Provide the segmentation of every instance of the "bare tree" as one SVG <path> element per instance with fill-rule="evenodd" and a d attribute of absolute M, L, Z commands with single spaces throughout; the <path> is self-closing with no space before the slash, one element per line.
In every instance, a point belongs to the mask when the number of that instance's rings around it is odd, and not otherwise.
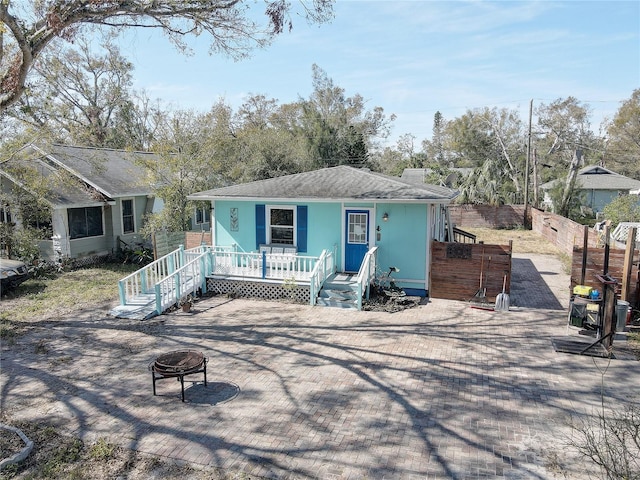
<path fill-rule="evenodd" d="M 249 10 L 248 3 L 241 0 L 61 0 L 41 0 L 25 1 L 0 0 L 0 108 L 0 112 L 18 100 L 25 90 L 27 77 L 36 59 L 55 38 L 72 39 L 82 26 L 93 25 L 120 29 L 135 27 L 160 29 L 182 50 L 188 49 L 184 39 L 189 35 L 208 34 L 211 38 L 210 53 L 224 53 L 236 58 L 245 56 L 252 48 L 265 46 L 286 28 L 292 29 L 291 4 L 285 0 L 265 0 L 266 25 L 261 26 L 254 21 L 255 16 Z M 311 4 L 301 3 L 307 21 L 326 22 L 333 16 L 333 0 L 311 0 Z"/>

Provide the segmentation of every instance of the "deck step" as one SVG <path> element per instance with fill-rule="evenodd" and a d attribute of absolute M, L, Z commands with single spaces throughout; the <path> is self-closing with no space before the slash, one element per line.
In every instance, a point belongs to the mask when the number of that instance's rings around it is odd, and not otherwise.
<path fill-rule="evenodd" d="M 354 300 L 339 300 L 332 298 L 325 298 L 321 297 L 317 299 L 317 304 L 322 306 L 329 307 L 347 309 L 353 309 L 357 310 L 357 302 Z"/>
<path fill-rule="evenodd" d="M 326 288 L 326 287 L 321 290 L 320 294 L 320 298 L 332 299 L 342 301 L 353 301 L 357 299 L 357 292 L 351 290 Z"/>
<path fill-rule="evenodd" d="M 109 312 L 109 315 L 118 318 L 129 319 L 146 320 L 159 314 L 156 311 L 155 294 L 143 294 L 137 296 L 126 305 L 118 305 Z"/>
<path fill-rule="evenodd" d="M 145 305 L 121 305 L 114 308 L 109 312 L 109 315 L 116 318 L 125 319 L 147 320 L 158 315 L 155 306 L 155 301 L 153 304 Z"/>

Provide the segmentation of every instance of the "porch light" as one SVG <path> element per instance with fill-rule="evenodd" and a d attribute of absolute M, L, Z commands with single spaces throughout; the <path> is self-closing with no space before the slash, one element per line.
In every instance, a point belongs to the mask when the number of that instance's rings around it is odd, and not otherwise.
<path fill-rule="evenodd" d="M 388 213 L 385 212 L 382 217 L 382 220 L 385 222 L 387 222 L 389 217 Z"/>

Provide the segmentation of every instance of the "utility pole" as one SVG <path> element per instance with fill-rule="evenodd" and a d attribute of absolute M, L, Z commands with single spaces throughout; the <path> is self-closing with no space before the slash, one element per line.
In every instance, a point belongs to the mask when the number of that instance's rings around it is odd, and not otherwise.
<path fill-rule="evenodd" d="M 528 217 L 527 213 L 528 209 L 529 181 L 529 173 L 531 158 L 531 147 L 532 125 L 532 117 L 533 99 L 530 100 L 529 117 L 528 134 L 527 153 L 525 171 L 524 199 L 524 225 L 526 229 L 528 226 Z"/>

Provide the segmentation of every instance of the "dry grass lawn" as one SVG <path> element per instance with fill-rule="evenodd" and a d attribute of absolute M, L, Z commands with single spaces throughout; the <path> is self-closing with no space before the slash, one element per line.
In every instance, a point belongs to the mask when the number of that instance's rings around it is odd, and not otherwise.
<path fill-rule="evenodd" d="M 477 241 L 481 241 L 487 244 L 493 244 L 506 245 L 510 240 L 513 241 L 513 252 L 517 254 L 520 253 L 529 253 L 555 255 L 562 257 L 565 254 L 537 232 L 521 229 L 508 230 L 504 229 L 500 230 L 485 228 L 479 228 L 463 227 L 462 229 L 477 236 Z"/>

